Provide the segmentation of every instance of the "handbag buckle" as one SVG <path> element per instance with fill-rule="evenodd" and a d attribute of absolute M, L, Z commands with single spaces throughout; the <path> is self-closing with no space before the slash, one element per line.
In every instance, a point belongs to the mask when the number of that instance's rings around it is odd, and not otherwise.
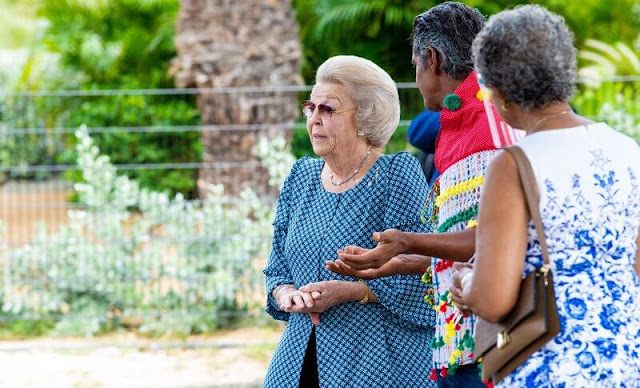
<path fill-rule="evenodd" d="M 548 277 L 549 279 L 550 266 L 546 264 L 544 264 L 540 269 L 540 271 L 542 274 L 544 278 L 545 287 L 549 285 Z"/>
<path fill-rule="evenodd" d="M 498 332 L 497 335 L 497 345 L 498 349 L 502 349 L 507 346 L 510 342 L 510 337 L 507 331 L 505 330 L 506 331 Z"/>

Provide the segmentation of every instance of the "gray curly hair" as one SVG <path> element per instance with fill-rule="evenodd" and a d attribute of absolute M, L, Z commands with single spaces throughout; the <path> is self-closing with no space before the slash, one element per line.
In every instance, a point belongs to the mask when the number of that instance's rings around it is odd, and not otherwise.
<path fill-rule="evenodd" d="M 511 10 L 501 12 L 491 17 L 485 27 L 474 40 L 472 48 L 475 65 L 487 85 L 498 89 L 506 102 L 516 104 L 524 111 L 548 107 L 554 102 L 565 102 L 573 95 L 576 78 L 576 50 L 573 44 L 573 37 L 562 17 L 553 13 L 538 5 L 523 5 Z"/>
<path fill-rule="evenodd" d="M 441 60 L 440 70 L 457 80 L 464 80 L 474 69 L 471 53 L 471 46 L 475 37 L 485 24 L 485 18 L 478 10 L 461 3 L 453 2 L 445 2 L 434 7 L 415 17 L 412 35 L 412 45 L 413 51 L 420 59 L 420 65 L 424 66 L 428 65 L 427 56 L 429 47 L 434 49 Z"/>

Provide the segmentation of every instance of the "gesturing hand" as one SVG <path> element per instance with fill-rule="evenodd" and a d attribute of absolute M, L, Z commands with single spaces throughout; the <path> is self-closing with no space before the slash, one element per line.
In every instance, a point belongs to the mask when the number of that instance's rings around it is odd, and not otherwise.
<path fill-rule="evenodd" d="M 348 246 L 342 251 L 338 251 L 338 256 L 346 265 L 352 269 L 357 270 L 376 269 L 381 267 L 385 264 L 392 258 L 406 251 L 406 243 L 403 232 L 396 229 L 389 229 L 382 232 L 377 232 L 373 234 L 373 239 L 379 243 L 374 249 L 368 250 L 355 246 Z"/>
<path fill-rule="evenodd" d="M 455 263 L 454 266 L 455 270 L 453 274 L 452 283 L 450 290 L 452 296 L 452 300 L 456 305 L 457 308 L 462 312 L 470 312 L 464 297 L 463 291 L 468 285 L 470 279 L 473 275 L 473 263 Z"/>
<path fill-rule="evenodd" d="M 418 255 L 399 255 L 394 257 L 378 268 L 373 268 L 361 270 L 357 270 L 352 268 L 339 259 L 334 262 L 330 261 L 326 261 L 326 268 L 331 271 L 342 275 L 355 277 L 365 279 L 372 279 L 386 276 L 397 275 L 422 274 L 431 262 L 431 258 L 426 256 Z M 361 254 L 368 250 L 357 247 L 348 247 L 347 250 L 354 254 Z"/>

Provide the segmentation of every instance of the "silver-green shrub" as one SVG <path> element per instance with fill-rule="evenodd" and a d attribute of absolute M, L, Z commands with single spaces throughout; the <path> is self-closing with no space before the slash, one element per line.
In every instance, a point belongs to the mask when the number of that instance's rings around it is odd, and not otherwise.
<path fill-rule="evenodd" d="M 57 329 L 60 334 L 92 334 L 99 330 L 119 324 L 134 325 L 144 332 L 156 334 L 171 332 L 186 334 L 215 328 L 220 311 L 240 313 L 257 311 L 263 299 L 261 268 L 268 253 L 272 230 L 273 202 L 258 198 L 251 190 L 245 190 L 237 198 L 226 196 L 222 186 L 211 185 L 207 199 L 189 201 L 179 194 L 172 198 L 166 193 L 144 189 L 134 180 L 119 174 L 107 156 L 101 154 L 84 127 L 75 132 L 77 137 L 78 166 L 82 170 L 83 182 L 75 185 L 79 200 L 79 209 L 68 211 L 69 222 L 54 234 L 47 234 L 44 228 L 29 245 L 4 253 L 3 316 L 36 317 L 53 316 L 60 320 Z M 287 150 L 285 140 L 277 139 L 270 143 L 262 141 L 257 151 L 272 175 L 272 184 L 280 187 L 294 160 Z"/>

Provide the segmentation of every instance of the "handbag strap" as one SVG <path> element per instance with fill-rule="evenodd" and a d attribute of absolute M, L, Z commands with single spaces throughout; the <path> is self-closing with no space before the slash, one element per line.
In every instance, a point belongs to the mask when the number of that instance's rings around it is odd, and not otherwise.
<path fill-rule="evenodd" d="M 535 176 L 529 160 L 522 148 L 516 145 L 512 145 L 503 149 L 511 154 L 514 158 L 518 169 L 520 180 L 526 199 L 527 205 L 537 232 L 545 265 L 549 268 L 550 265 L 548 249 L 545 236 L 539 208 L 540 198 Z"/>

